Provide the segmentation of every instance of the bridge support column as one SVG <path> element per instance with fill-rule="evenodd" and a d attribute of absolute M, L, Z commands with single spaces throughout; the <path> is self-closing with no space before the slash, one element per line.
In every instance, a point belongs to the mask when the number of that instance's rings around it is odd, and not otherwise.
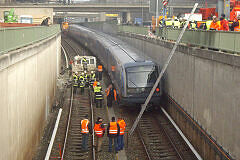
<path fill-rule="evenodd" d="M 223 12 L 224 14 L 224 0 L 218 0 L 218 12 L 219 18 Z"/>
<path fill-rule="evenodd" d="M 106 17 L 105 12 L 101 12 L 100 15 L 100 21 L 106 21 Z"/>
<path fill-rule="evenodd" d="M 127 22 L 131 22 L 131 16 L 130 12 L 127 12 Z"/>

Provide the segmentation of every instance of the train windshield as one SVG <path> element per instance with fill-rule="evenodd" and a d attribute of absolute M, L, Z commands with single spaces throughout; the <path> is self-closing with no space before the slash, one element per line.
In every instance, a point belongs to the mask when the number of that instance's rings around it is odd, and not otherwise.
<path fill-rule="evenodd" d="M 140 66 L 127 68 L 127 80 L 128 88 L 141 88 L 152 87 L 154 84 L 157 78 L 157 71 L 156 66 L 152 66 L 153 65 L 149 66 Z"/>

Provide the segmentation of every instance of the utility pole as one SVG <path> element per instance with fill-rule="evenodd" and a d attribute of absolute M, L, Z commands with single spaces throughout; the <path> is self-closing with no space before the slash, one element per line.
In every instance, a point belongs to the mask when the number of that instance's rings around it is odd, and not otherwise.
<path fill-rule="evenodd" d="M 158 15 L 158 8 L 159 0 L 156 0 L 156 18 L 155 31 L 157 27 Z"/>

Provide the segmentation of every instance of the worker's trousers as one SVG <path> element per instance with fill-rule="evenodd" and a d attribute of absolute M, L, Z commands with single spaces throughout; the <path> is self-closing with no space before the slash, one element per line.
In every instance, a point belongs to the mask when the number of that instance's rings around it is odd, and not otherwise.
<path fill-rule="evenodd" d="M 112 107 L 112 103 L 113 99 L 111 97 L 107 97 L 107 105 L 108 107 Z"/>
<path fill-rule="evenodd" d="M 117 136 L 116 137 L 109 137 L 109 152 L 112 152 L 112 145 L 113 145 L 113 143 L 114 143 L 115 152 L 117 152 L 118 151 Z M 113 142 L 114 141 L 114 142 Z"/>
<path fill-rule="evenodd" d="M 77 92 L 77 90 L 78 86 L 73 86 L 73 93 L 76 94 Z"/>
<path fill-rule="evenodd" d="M 87 133 L 83 133 L 82 136 L 82 149 L 86 151 L 88 148 L 88 138 L 89 134 Z"/>
<path fill-rule="evenodd" d="M 119 135 L 117 140 L 118 144 L 118 150 L 122 150 L 124 147 L 124 135 Z"/>
<path fill-rule="evenodd" d="M 102 99 L 97 99 L 95 100 L 96 102 L 96 108 L 100 107 L 101 109 L 102 107 Z"/>
<path fill-rule="evenodd" d="M 103 137 L 97 137 L 97 151 L 99 152 L 101 149 L 102 144 L 103 140 Z"/>
<path fill-rule="evenodd" d="M 80 87 L 81 89 L 81 94 L 85 93 L 84 92 L 84 87 Z"/>

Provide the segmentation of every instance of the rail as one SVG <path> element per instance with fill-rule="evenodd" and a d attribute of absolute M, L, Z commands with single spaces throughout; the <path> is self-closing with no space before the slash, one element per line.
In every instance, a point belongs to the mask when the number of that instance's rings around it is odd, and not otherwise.
<path fill-rule="evenodd" d="M 92 148 L 92 156 L 93 160 L 96 160 L 96 156 L 95 147 L 94 148 L 95 144 L 93 143 L 95 143 L 94 124 L 95 124 L 94 121 L 94 111 L 93 102 L 91 97 L 93 96 L 91 90 L 90 86 L 89 88 L 89 92 L 90 100 L 91 113 L 91 117 L 92 125 L 91 123 L 92 127 L 92 143 L 93 147 Z"/>
<path fill-rule="evenodd" d="M 203 47 L 220 50 L 229 52 L 234 53 L 240 53 L 240 44 L 239 46 L 240 40 L 240 32 L 213 31 L 197 30 L 186 30 L 181 41 L 181 43 L 197 46 Z M 181 30 L 182 29 L 168 28 L 163 28 L 158 30 L 157 31 L 157 36 L 163 39 L 172 41 L 176 41 L 179 34 L 180 34 Z M 147 35 L 148 33 L 148 28 L 146 27 L 130 26 L 120 26 L 119 25 L 118 30 L 122 32 L 128 32 L 138 34 Z"/>
<path fill-rule="evenodd" d="M 69 113 L 68 118 L 67 122 L 68 120 L 67 125 L 66 132 L 64 140 L 63 148 L 62 151 L 61 160 L 65 159 L 64 158 L 66 147 L 68 136 L 68 134 L 70 126 L 71 116 L 72 112 L 73 100 L 73 86 L 71 89 L 71 97 L 70 102 Z"/>
<path fill-rule="evenodd" d="M 144 148 L 144 150 L 148 158 L 148 160 L 152 160 L 152 159 L 148 150 L 145 142 L 141 133 L 140 129 L 137 127 L 137 132 L 140 138 L 140 140 Z"/>
<path fill-rule="evenodd" d="M 57 25 L 45 26 L 28 27 L 0 28 L 0 55 L 19 48 L 35 43 L 44 39 L 48 38 L 61 32 L 60 27 L 60 25 L 59 25 L 55 24 Z"/>

